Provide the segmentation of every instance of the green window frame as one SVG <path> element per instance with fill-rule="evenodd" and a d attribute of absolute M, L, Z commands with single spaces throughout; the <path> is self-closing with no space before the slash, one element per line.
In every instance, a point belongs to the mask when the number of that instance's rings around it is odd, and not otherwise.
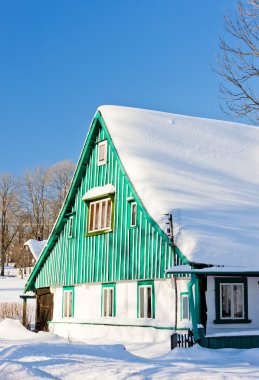
<path fill-rule="evenodd" d="M 226 324 L 245 323 L 249 323 L 252 321 L 248 317 L 248 302 L 247 281 L 247 277 L 231 277 L 223 278 L 215 277 L 215 302 L 216 318 L 214 321 L 215 324 Z M 238 303 L 237 296 L 241 294 L 242 299 L 240 308 L 240 300 Z M 242 316 L 238 316 L 241 311 Z M 229 315 L 224 315 L 224 313 Z"/>
<path fill-rule="evenodd" d="M 101 234 L 109 233 L 113 231 L 114 217 L 114 195 L 108 195 L 100 197 L 88 200 L 87 203 L 88 208 L 87 223 L 87 231 L 86 236 L 93 236 Z M 108 219 L 107 217 L 108 214 Z"/>
<path fill-rule="evenodd" d="M 101 316 L 104 317 L 116 317 L 116 283 L 110 283 L 108 284 L 102 284 L 101 305 Z"/>
<path fill-rule="evenodd" d="M 153 280 L 149 280 L 147 281 L 138 281 L 137 292 L 137 318 L 150 319 L 155 319 L 155 297 L 154 282 Z"/>
<path fill-rule="evenodd" d="M 190 314 L 189 299 L 188 292 L 181 292 L 180 295 L 180 320 L 190 320 Z M 187 317 L 186 314 L 186 304 L 187 306 Z M 187 300 L 187 305 L 186 302 L 186 298 Z"/>
<path fill-rule="evenodd" d="M 72 286 L 65 286 L 67 287 L 63 287 L 63 291 L 62 308 L 62 317 L 65 318 L 73 318 L 74 316 L 74 287 Z"/>

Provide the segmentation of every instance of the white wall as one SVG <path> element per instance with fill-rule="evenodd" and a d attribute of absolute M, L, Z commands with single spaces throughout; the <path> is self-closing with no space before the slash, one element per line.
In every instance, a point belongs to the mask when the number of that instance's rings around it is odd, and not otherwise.
<path fill-rule="evenodd" d="M 133 341 L 148 342 L 161 341 L 169 338 L 174 328 L 174 318 L 175 314 L 174 307 L 174 283 L 172 279 L 154 280 L 155 294 L 155 319 L 145 319 L 137 318 L 137 281 L 124 281 L 116 283 L 116 317 L 101 317 L 101 305 L 102 283 L 77 285 L 74 288 L 74 318 L 66 319 L 62 317 L 62 309 L 63 287 L 56 287 L 51 289 L 54 295 L 54 305 L 53 322 L 50 326 L 51 331 L 59 335 L 71 337 L 77 339 L 97 338 L 102 337 L 102 339 L 117 342 L 129 342 Z M 187 284 L 190 279 L 181 279 L 177 280 L 178 296 L 180 298 L 180 293 L 187 291 Z M 128 326 L 126 327 L 102 326 L 101 324 L 120 324 Z M 146 325 L 151 327 L 129 327 L 129 325 Z M 157 327 L 168 327 L 173 329 L 157 329 Z M 180 319 L 180 309 L 179 311 L 178 322 Z M 180 301 L 178 301 L 178 308 L 180 308 Z"/>
<path fill-rule="evenodd" d="M 208 312 L 207 313 L 207 335 L 211 334 L 226 331 L 243 330 L 255 329 L 259 329 L 259 287 L 258 280 L 259 282 L 259 277 L 251 277 L 247 279 L 248 305 L 248 317 L 251 321 L 251 323 L 229 324 L 216 324 L 213 322 L 216 317 L 215 302 L 215 276 L 208 276 L 207 285 L 206 299 Z"/>

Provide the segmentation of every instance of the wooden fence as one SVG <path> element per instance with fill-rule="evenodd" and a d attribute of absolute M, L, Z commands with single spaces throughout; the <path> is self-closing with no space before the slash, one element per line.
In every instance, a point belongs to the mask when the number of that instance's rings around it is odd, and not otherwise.
<path fill-rule="evenodd" d="M 176 347 L 181 347 L 188 348 L 193 346 L 194 344 L 194 340 L 192 331 L 189 330 L 187 333 L 175 333 L 171 335 L 171 349 L 173 349 Z"/>

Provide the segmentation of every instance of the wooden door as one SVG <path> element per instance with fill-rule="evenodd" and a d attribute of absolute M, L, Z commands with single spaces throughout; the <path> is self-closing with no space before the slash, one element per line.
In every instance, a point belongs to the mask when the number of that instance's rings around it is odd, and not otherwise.
<path fill-rule="evenodd" d="M 51 321 L 53 317 L 53 295 L 50 291 L 50 290 L 50 287 L 42 288 L 36 290 L 36 321 L 35 330 L 38 331 L 49 331 L 48 328 L 48 321 Z"/>

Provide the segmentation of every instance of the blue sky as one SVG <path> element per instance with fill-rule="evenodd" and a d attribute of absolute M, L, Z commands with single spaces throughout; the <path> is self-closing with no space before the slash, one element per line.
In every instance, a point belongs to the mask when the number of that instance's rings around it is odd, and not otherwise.
<path fill-rule="evenodd" d="M 227 12 L 233 13 L 238 0 L 162 0 L 158 1 L 152 0 L 37 0 L 0 0 L 0 127 L 1 133 L 0 156 L 0 173 L 9 172 L 17 175 L 38 165 L 47 166 L 64 159 L 70 159 L 77 162 L 89 125 L 97 107 L 103 104 L 114 104 L 145 108 L 204 117 L 230 120 L 219 108 L 218 78 L 209 65 L 215 63 L 218 50 L 218 37 L 223 31 L 223 15 Z"/>

